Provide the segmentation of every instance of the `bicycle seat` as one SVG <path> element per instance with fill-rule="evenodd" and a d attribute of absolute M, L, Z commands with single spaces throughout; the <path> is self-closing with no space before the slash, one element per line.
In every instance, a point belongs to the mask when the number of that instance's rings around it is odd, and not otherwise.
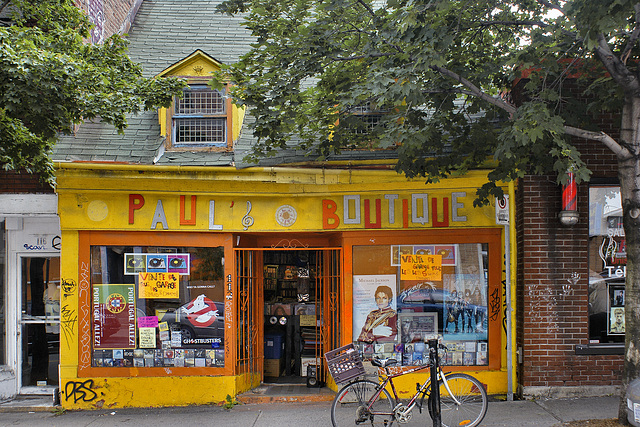
<path fill-rule="evenodd" d="M 386 368 L 384 367 L 391 366 L 397 364 L 397 360 L 392 358 L 384 359 L 380 359 L 376 357 L 375 357 L 371 359 L 372 366 L 373 365 L 379 367 Z"/>

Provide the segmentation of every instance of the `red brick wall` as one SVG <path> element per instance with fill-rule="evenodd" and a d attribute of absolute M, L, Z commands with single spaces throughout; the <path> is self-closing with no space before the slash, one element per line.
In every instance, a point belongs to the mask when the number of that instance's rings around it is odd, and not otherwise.
<path fill-rule="evenodd" d="M 21 173 L 17 172 L 0 170 L 0 194 L 9 193 L 53 193 L 54 191 L 50 185 L 41 183 L 38 176 L 25 173 Z"/>
<path fill-rule="evenodd" d="M 103 39 L 120 32 L 122 28 L 126 33 L 130 27 L 127 24 L 129 17 L 132 21 L 139 6 L 143 0 L 75 0 L 76 5 L 86 13 L 94 23 L 99 24 L 96 30 Z M 129 13 L 133 16 L 128 17 Z M 94 39 L 94 42 L 99 41 Z"/>
<path fill-rule="evenodd" d="M 518 183 L 516 200 L 517 254 L 517 344 L 521 352 L 522 363 L 519 367 L 519 385 L 526 387 L 588 386 L 613 386 L 620 385 L 623 359 L 621 355 L 606 356 L 600 355 L 576 355 L 576 345 L 589 343 L 588 328 L 588 184 L 578 185 L 578 201 L 579 223 L 573 227 L 562 226 L 557 217 L 561 209 L 561 186 L 557 185 L 555 176 L 527 176 Z M 617 178 L 616 156 L 599 143 L 582 141 L 577 143 L 584 159 L 593 172 L 592 178 Z M 603 119 L 603 129 L 616 137 L 614 118 L 606 115 Z M 575 287 L 569 280 L 574 272 L 580 276 Z"/>

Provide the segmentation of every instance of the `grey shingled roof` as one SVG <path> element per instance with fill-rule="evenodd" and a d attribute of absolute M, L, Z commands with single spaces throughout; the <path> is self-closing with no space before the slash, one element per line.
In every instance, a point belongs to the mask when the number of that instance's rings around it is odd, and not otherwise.
<path fill-rule="evenodd" d="M 199 49 L 222 63 L 233 63 L 248 49 L 252 39 L 249 31 L 241 25 L 242 18 L 216 13 L 214 8 L 222 1 L 198 0 L 143 0 L 128 35 L 130 58 L 142 66 L 144 75 L 148 77 L 157 75 L 172 65 L 184 59 Z M 135 164 L 183 164 L 195 166 L 220 166 L 233 164 L 233 152 L 164 152 L 157 112 L 152 111 L 129 117 L 127 130 L 119 135 L 113 126 L 97 122 L 85 122 L 74 135 L 61 137 L 55 147 L 52 156 L 53 161 L 125 162 Z"/>
<path fill-rule="evenodd" d="M 144 75 L 148 77 L 157 75 L 172 65 L 184 59 L 198 49 L 222 63 L 233 63 L 248 50 L 253 39 L 249 31 L 242 26 L 242 17 L 216 13 L 215 8 L 223 0 L 143 0 L 128 35 L 130 58 L 142 66 Z M 186 151 L 165 151 L 156 112 L 146 112 L 128 119 L 128 128 L 121 135 L 110 125 L 96 122 L 83 124 L 74 135 L 61 137 L 54 149 L 52 157 L 53 161 L 124 162 L 135 164 L 148 164 L 204 166 L 219 166 L 234 165 L 241 168 L 254 165 L 243 161 L 243 157 L 249 150 L 254 141 L 250 128 L 245 124 L 238 140 L 234 142 L 234 152 Z M 316 158 L 303 152 L 292 149 L 279 152 L 277 156 L 266 158 L 259 163 L 264 166 L 274 166 L 280 164 L 312 161 Z M 377 159 L 396 156 L 393 151 L 345 151 L 342 155 L 332 156 L 331 160 Z M 244 123 L 252 122 L 249 117 Z"/>

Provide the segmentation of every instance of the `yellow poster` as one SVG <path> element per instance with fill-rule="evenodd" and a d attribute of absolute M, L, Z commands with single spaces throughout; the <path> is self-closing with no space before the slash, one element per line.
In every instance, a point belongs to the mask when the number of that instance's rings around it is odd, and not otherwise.
<path fill-rule="evenodd" d="M 156 328 L 146 327 L 140 327 L 139 330 L 139 348 L 156 348 Z"/>
<path fill-rule="evenodd" d="M 421 280 L 442 281 L 442 255 L 437 255 L 401 254 L 401 280 Z"/>
<path fill-rule="evenodd" d="M 139 275 L 138 294 L 139 298 L 145 298 L 149 299 L 154 298 L 179 298 L 179 274 L 175 273 L 156 273 L 140 272 Z"/>

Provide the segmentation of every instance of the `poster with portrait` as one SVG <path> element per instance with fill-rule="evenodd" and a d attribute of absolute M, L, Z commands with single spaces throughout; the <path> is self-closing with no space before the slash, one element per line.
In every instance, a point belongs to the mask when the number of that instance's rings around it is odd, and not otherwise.
<path fill-rule="evenodd" d="M 353 275 L 353 340 L 369 342 L 391 342 L 396 341 L 398 332 L 397 325 L 397 292 L 396 287 L 397 275 Z"/>
<path fill-rule="evenodd" d="M 625 311 L 624 307 L 625 301 L 625 284 L 608 284 L 609 289 L 608 332 L 611 335 L 625 335 Z"/>

